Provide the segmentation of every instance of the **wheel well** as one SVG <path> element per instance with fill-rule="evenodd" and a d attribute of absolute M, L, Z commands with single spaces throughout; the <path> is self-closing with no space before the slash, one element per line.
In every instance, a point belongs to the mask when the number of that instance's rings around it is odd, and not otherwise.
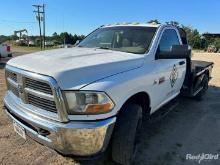
<path fill-rule="evenodd" d="M 146 116 L 144 115 L 149 115 L 150 113 L 151 108 L 150 107 L 150 99 L 149 95 L 145 92 L 141 92 L 134 94 L 134 95 L 127 99 L 127 101 L 123 104 L 122 108 L 129 104 L 136 104 L 141 106 L 143 111 L 143 115 Z"/>

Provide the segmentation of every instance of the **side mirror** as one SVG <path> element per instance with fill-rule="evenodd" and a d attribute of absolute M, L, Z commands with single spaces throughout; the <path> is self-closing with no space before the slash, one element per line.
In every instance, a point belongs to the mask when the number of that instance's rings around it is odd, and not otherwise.
<path fill-rule="evenodd" d="M 159 59 L 183 59 L 190 58 L 191 56 L 191 48 L 187 45 L 172 45 L 171 50 L 172 51 L 160 51 L 159 49 L 156 55 L 156 58 Z"/>

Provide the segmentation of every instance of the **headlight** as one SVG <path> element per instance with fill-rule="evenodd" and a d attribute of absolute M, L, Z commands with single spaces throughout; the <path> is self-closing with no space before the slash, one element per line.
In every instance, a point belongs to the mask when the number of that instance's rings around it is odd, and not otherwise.
<path fill-rule="evenodd" d="M 106 113 L 113 109 L 114 108 L 114 104 L 110 98 L 104 93 L 103 92 L 99 92 L 73 91 L 66 91 L 64 92 L 65 96 L 67 105 L 67 108 L 68 114 L 97 114 Z"/>

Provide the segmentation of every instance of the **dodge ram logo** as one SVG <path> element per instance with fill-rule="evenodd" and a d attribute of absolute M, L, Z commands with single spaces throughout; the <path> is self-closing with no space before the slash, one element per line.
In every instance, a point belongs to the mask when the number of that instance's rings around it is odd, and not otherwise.
<path fill-rule="evenodd" d="M 170 81 L 171 87 L 175 87 L 174 86 L 178 77 L 178 72 L 176 66 L 177 65 L 174 65 L 170 76 Z"/>
<path fill-rule="evenodd" d="M 23 89 L 22 85 L 18 85 L 18 91 L 21 95 L 22 94 L 24 93 L 24 89 Z"/>

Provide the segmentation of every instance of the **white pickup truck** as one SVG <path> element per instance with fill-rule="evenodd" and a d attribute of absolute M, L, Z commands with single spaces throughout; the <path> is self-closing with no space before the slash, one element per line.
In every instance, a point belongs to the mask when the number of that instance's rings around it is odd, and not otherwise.
<path fill-rule="evenodd" d="M 10 46 L 6 44 L 0 44 L 0 58 L 5 57 L 11 57 L 12 55 Z"/>
<path fill-rule="evenodd" d="M 136 143 L 136 133 L 141 124 L 142 117 L 148 117 L 157 110 L 180 94 L 190 97 L 195 97 L 200 100 L 208 88 L 208 84 L 211 74 L 213 63 L 209 62 L 191 60 L 191 50 L 187 43 L 186 35 L 183 30 L 170 25 L 132 24 L 119 24 L 102 26 L 90 34 L 74 48 L 44 51 L 18 57 L 13 59 L 8 62 L 5 69 L 8 89 L 4 99 L 5 108 L 6 112 L 13 121 L 15 131 L 24 138 L 28 136 L 34 139 L 40 143 L 50 147 L 65 155 L 72 155 L 88 157 L 103 153 L 107 147 L 111 147 L 112 158 L 115 162 L 126 165 L 131 163 L 135 157 Z"/>

